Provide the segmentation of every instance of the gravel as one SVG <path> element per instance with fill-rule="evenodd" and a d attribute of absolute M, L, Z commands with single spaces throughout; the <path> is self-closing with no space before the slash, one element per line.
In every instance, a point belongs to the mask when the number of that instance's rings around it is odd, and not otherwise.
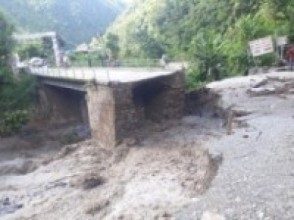
<path fill-rule="evenodd" d="M 219 213 L 228 219 L 237 220 L 245 219 L 290 220 L 294 220 L 294 125 L 294 95 L 288 94 L 283 98 L 274 95 L 263 97 L 250 97 L 246 95 L 246 91 L 253 82 L 246 77 L 242 83 L 242 79 L 238 78 L 238 83 L 235 84 L 233 80 L 213 84 L 211 88 L 222 94 L 222 105 L 227 106 L 237 106 L 241 108 L 253 110 L 252 114 L 240 118 L 248 123 L 245 128 L 235 128 L 232 135 L 224 136 L 217 140 L 207 143 L 210 150 L 220 152 L 223 156 L 223 163 L 219 169 L 218 174 L 214 180 L 210 189 L 202 196 L 188 206 L 177 213 L 176 219 L 181 220 L 196 220 L 201 218 L 205 212 L 210 211 Z M 285 74 L 290 78 L 289 73 Z M 294 79 L 294 72 L 292 76 Z"/>

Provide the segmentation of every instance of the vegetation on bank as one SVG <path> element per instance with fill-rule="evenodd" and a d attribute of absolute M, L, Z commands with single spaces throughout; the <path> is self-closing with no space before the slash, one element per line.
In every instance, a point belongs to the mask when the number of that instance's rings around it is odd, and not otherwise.
<path fill-rule="evenodd" d="M 137 2 L 131 8 L 118 18 L 116 22 L 109 28 L 108 32 L 118 36 L 120 49 L 120 57 L 145 57 L 160 58 L 163 54 L 167 54 L 173 58 L 190 61 L 191 70 L 189 70 L 191 74 L 188 78 L 188 85 L 193 87 L 193 85 L 209 80 L 210 74 L 216 72 L 219 77 L 224 77 L 233 75 L 242 74 L 247 71 L 248 67 L 253 65 L 253 60 L 248 54 L 248 41 L 269 35 L 275 36 L 288 35 L 292 41 L 294 34 L 294 0 L 288 0 L 173 0 L 142 0 Z M 269 55 L 256 60 L 259 65 L 268 65 L 274 62 L 276 55 Z"/>
<path fill-rule="evenodd" d="M 13 26 L 7 21 L 1 13 L 0 14 L 0 57 L 0 136 L 9 135 L 18 130 L 27 122 L 28 118 L 28 109 L 30 105 L 33 98 L 34 90 L 34 82 L 31 77 L 26 75 L 22 75 L 14 76 L 11 69 L 10 65 L 12 54 L 13 46 L 14 46 L 13 42 L 12 37 Z"/>

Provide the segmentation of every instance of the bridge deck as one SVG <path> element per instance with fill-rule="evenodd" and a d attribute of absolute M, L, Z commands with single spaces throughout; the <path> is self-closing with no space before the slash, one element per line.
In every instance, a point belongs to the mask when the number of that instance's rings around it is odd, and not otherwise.
<path fill-rule="evenodd" d="M 111 82 L 117 82 L 124 83 L 140 81 L 171 75 L 181 68 L 166 69 L 154 68 L 53 68 L 43 67 L 41 68 L 31 68 L 30 70 L 31 74 L 41 76 L 52 78 L 62 79 L 66 79 L 80 81 L 89 81 L 94 80 L 98 83 L 105 84 Z"/>

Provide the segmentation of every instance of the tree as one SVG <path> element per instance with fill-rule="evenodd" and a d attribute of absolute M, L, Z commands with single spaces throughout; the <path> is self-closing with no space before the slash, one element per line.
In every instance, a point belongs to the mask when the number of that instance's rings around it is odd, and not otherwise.
<path fill-rule="evenodd" d="M 223 40 L 221 35 L 216 33 L 212 30 L 207 30 L 206 32 L 201 32 L 194 37 L 192 41 L 189 53 L 191 58 L 192 63 L 197 66 L 200 81 L 206 81 L 210 78 L 219 79 L 220 75 L 219 70 L 220 66 L 224 65 L 224 57 L 222 52 L 223 46 Z"/>
<path fill-rule="evenodd" d="M 13 44 L 12 36 L 13 26 L 9 23 L 7 21 L 2 13 L 0 13 L 0 63 L 0 85 L 2 85 L 12 80 L 12 77 L 10 73 L 9 75 L 9 63 L 11 55 Z M 3 88 L 3 86 L 0 87 L 0 91 L 1 93 L 1 88 Z"/>
<path fill-rule="evenodd" d="M 21 127 L 26 121 L 28 115 L 25 110 L 29 105 L 32 99 L 33 95 L 34 88 L 34 84 L 32 80 L 29 76 L 22 76 L 17 79 L 13 76 L 11 69 L 9 65 L 9 62 L 13 47 L 12 33 L 13 29 L 12 25 L 7 21 L 0 12 L 0 77 L 0 136 L 10 134 Z"/>
<path fill-rule="evenodd" d="M 119 51 L 120 51 L 119 42 L 119 37 L 117 35 L 110 33 L 109 32 L 106 36 L 106 44 L 105 44 L 107 49 L 109 50 L 109 57 L 115 59 L 119 58 L 118 57 Z"/>
<path fill-rule="evenodd" d="M 134 37 L 134 39 L 140 46 L 143 56 L 149 57 L 152 58 L 159 58 L 164 54 L 164 50 L 163 47 L 165 46 L 158 41 L 152 36 L 149 35 L 147 30 L 146 27 L 144 28 L 137 29 L 133 37 Z"/>
<path fill-rule="evenodd" d="M 243 74 L 248 68 L 253 65 L 252 60 L 248 55 L 248 41 L 269 35 L 276 36 L 286 35 L 290 36 L 290 40 L 294 43 L 294 0 L 288 0 L 180 0 L 146 0 L 138 2 L 118 19 L 108 31 L 119 35 L 119 43 L 122 49 L 119 56 L 148 57 L 152 58 L 158 56 L 162 51 L 170 57 L 177 59 L 181 59 L 190 60 L 192 68 L 193 79 L 201 81 L 207 80 L 208 76 L 216 67 L 220 63 L 222 66 L 223 76 Z M 274 56 L 268 55 L 257 59 L 263 65 L 268 65 L 273 62 Z"/>
<path fill-rule="evenodd" d="M 2 13 L 0 13 L 0 66 L 5 66 L 6 68 L 8 64 L 9 66 L 9 61 L 13 45 L 12 34 L 13 30 L 13 26 L 9 23 L 7 21 Z"/>

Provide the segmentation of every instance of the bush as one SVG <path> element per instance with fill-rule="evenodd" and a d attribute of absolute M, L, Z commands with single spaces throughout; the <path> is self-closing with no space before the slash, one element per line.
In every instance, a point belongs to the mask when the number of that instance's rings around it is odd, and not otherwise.
<path fill-rule="evenodd" d="M 28 122 L 28 112 L 24 110 L 15 110 L 17 111 L 7 112 L 3 113 L 0 117 L 0 136 L 7 136 L 12 134 L 15 132 L 19 131 L 19 128 L 20 130 L 22 126 Z"/>
<path fill-rule="evenodd" d="M 9 111 L 27 109 L 30 105 L 34 98 L 35 88 L 35 81 L 33 77 L 31 76 L 26 75 L 22 75 L 17 78 L 13 77 L 11 72 L 7 71 L 6 73 L 2 75 L 0 74 L 1 85 L 0 90 L 0 114 L 4 112 Z M 0 72 L 1 74 L 1 70 L 0 68 Z"/>
<path fill-rule="evenodd" d="M 29 116 L 27 109 L 29 108 L 34 98 L 35 90 L 35 83 L 34 79 L 30 76 L 26 75 L 22 75 L 18 78 L 14 78 L 11 72 L 7 70 L 2 72 L 0 68 L 0 77 L 1 81 L 0 92 L 0 136 L 7 136 L 12 134 L 18 131 L 24 124 L 28 122 Z"/>
<path fill-rule="evenodd" d="M 195 67 L 191 67 L 187 70 L 186 83 L 186 87 L 189 91 L 197 89 L 204 87 L 207 83 L 207 81 L 205 81 L 202 79 L 202 75 L 200 69 L 194 66 Z"/>

